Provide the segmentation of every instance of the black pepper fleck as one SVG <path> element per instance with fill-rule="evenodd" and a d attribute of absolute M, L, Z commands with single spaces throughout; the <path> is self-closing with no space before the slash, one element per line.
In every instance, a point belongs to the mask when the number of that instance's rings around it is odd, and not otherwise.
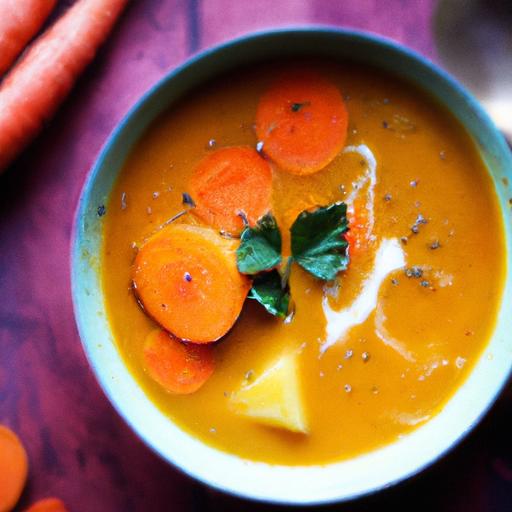
<path fill-rule="evenodd" d="M 292 103 L 291 108 L 292 112 L 298 112 L 304 107 L 310 105 L 310 102 L 308 101 L 300 103 Z"/>
<path fill-rule="evenodd" d="M 432 242 L 429 247 L 430 247 L 431 250 L 435 250 L 440 248 L 441 246 L 441 245 L 439 241 L 440 240 L 436 240 Z"/>
<path fill-rule="evenodd" d="M 97 215 L 100 217 L 104 216 L 106 213 L 106 207 L 103 205 L 99 205 L 97 209 Z"/>
<path fill-rule="evenodd" d="M 387 127 L 389 126 L 387 121 L 385 119 L 382 123 L 382 127 L 385 129 L 389 128 Z"/>
<path fill-rule="evenodd" d="M 405 269 L 405 275 L 409 278 L 421 278 L 423 275 L 423 271 L 420 267 L 416 266 L 414 266 Z"/>
<path fill-rule="evenodd" d="M 423 287 L 428 288 L 430 285 L 429 281 L 425 280 L 421 281 L 420 285 Z"/>
<path fill-rule="evenodd" d="M 419 233 L 419 226 L 423 224 L 423 225 L 428 223 L 428 221 L 420 212 L 417 217 L 415 221 L 415 222 L 411 228 L 412 233 L 417 234 Z"/>
<path fill-rule="evenodd" d="M 238 216 L 242 219 L 244 226 L 248 226 L 249 224 L 248 218 L 246 214 L 243 210 L 239 210 L 237 213 L 237 217 Z"/>
<path fill-rule="evenodd" d="M 187 282 L 191 282 L 192 281 L 192 277 L 190 273 L 189 272 L 185 272 L 184 274 L 184 278 Z"/>
<path fill-rule="evenodd" d="M 184 192 L 182 194 L 182 203 L 193 208 L 196 206 L 194 201 L 190 195 L 188 193 Z"/>
<path fill-rule="evenodd" d="M 392 200 L 392 198 L 391 194 L 387 193 L 386 193 L 384 197 L 384 201 L 388 202 Z"/>

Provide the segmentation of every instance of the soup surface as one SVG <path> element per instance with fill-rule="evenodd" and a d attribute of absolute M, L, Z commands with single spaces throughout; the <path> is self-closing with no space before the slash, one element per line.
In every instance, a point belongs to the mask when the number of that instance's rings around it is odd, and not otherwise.
<path fill-rule="evenodd" d="M 222 147 L 257 146 L 254 124 L 260 98 L 287 68 L 277 64 L 261 65 L 257 70 L 243 70 L 216 81 L 186 97 L 157 120 L 134 147 L 106 205 L 102 273 L 107 311 L 118 347 L 131 372 L 154 403 L 177 424 L 205 443 L 248 459 L 290 465 L 325 463 L 352 457 L 390 443 L 432 418 L 462 383 L 491 336 L 501 295 L 504 270 L 503 230 L 492 182 L 470 138 L 451 116 L 425 93 L 393 76 L 355 64 L 301 63 L 286 66 L 313 67 L 342 91 L 348 113 L 348 132 L 342 151 L 322 170 L 308 175 L 289 174 L 268 158 L 272 168 L 272 211 L 281 229 L 284 254 L 290 253 L 289 228 L 300 211 L 341 201 L 351 205 L 363 205 L 368 240 L 363 248 L 349 248 L 350 264 L 334 281 L 322 282 L 294 263 L 290 269 L 291 313 L 285 321 L 269 314 L 256 301 L 246 300 L 240 317 L 228 334 L 214 344 L 215 371 L 202 388 L 189 395 L 170 394 L 149 376 L 142 356 L 144 341 L 157 324 L 141 309 L 131 287 L 137 250 L 172 217 L 183 209 L 182 192 L 189 192 L 190 178 L 201 159 Z M 281 354 L 293 354 L 297 361 L 301 406 L 307 425 L 307 433 L 269 426 L 238 412 L 233 396 L 259 378 Z M 176 223 L 201 225 L 202 221 L 191 212 L 179 218 Z"/>

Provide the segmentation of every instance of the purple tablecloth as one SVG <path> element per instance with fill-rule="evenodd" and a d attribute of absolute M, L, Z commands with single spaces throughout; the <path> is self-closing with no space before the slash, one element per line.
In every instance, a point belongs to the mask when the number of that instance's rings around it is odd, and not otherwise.
<path fill-rule="evenodd" d="M 18 510 L 39 498 L 52 495 L 62 498 L 73 512 L 114 512 L 268 510 L 276 507 L 249 503 L 213 492 L 170 467 L 146 448 L 119 418 L 98 387 L 84 357 L 73 318 L 69 278 L 69 244 L 74 211 L 84 179 L 107 136 L 137 98 L 161 76 L 199 50 L 253 30 L 310 23 L 360 28 L 395 38 L 436 60 L 430 22 L 436 2 L 429 0 L 282 0 L 134 0 L 102 51 L 51 124 L 0 181 L 0 420 L 20 434 L 30 454 L 30 478 Z M 394 510 L 477 511 L 512 511 L 512 394 L 508 389 L 480 425 L 462 444 L 424 473 L 399 486 L 357 502 L 331 507 L 336 510 L 365 511 L 390 507 Z M 60 9 L 72 2 L 60 2 Z"/>

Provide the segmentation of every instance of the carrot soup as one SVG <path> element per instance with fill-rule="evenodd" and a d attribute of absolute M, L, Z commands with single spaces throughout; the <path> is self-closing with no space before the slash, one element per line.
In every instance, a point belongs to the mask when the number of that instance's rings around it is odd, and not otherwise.
<path fill-rule="evenodd" d="M 250 460 L 289 465 L 323 464 L 353 457 L 393 442 L 433 418 L 462 384 L 492 335 L 503 287 L 505 264 L 503 228 L 493 183 L 470 137 L 449 112 L 417 87 L 379 70 L 350 63 L 300 61 L 284 65 L 271 63 L 225 76 L 191 93 L 154 122 L 133 149 L 102 212 L 104 225 L 102 279 L 108 316 L 121 355 L 147 396 L 176 424 L 208 445 Z"/>

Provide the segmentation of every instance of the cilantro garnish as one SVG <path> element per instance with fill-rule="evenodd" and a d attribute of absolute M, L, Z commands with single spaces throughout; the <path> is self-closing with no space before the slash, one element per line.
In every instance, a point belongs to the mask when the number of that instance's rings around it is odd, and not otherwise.
<path fill-rule="evenodd" d="M 290 300 L 288 280 L 292 263 L 296 263 L 317 278 L 325 281 L 334 279 L 339 272 L 347 268 L 349 260 L 347 252 L 348 243 L 343 236 L 348 231 L 348 223 L 346 215 L 347 208 L 345 203 L 340 202 L 300 213 L 291 228 L 291 255 L 283 266 L 282 264 L 281 245 L 281 234 L 275 219 L 270 213 L 261 218 L 255 227 L 246 226 L 241 235 L 241 242 L 237 252 L 237 264 L 239 272 L 253 276 L 253 285 L 248 297 L 261 303 L 269 313 L 281 317 L 286 317 Z"/>

